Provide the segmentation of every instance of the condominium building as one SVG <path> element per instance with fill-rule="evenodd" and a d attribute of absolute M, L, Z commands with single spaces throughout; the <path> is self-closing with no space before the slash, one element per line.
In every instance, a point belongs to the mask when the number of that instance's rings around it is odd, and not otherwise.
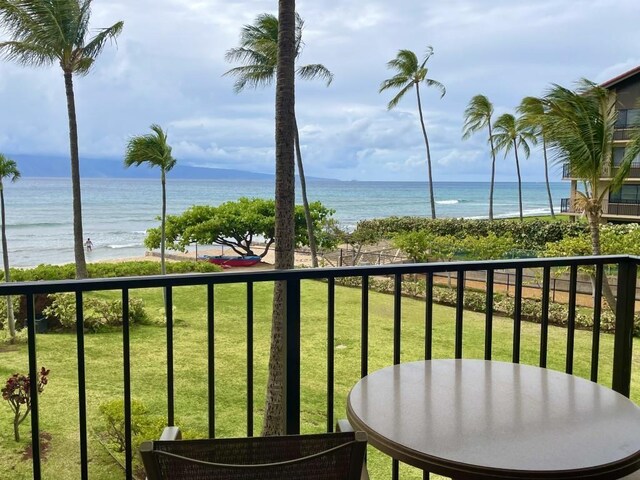
<path fill-rule="evenodd" d="M 640 66 L 637 67 L 603 83 L 600 85 L 616 92 L 617 100 L 618 117 L 614 134 L 614 149 L 612 162 L 603 169 L 600 182 L 608 183 L 615 173 L 623 158 L 626 146 L 630 139 L 631 127 L 640 123 Z M 603 204 L 602 219 L 609 222 L 640 222 L 640 157 L 633 162 L 628 176 L 620 190 L 609 193 Z M 570 180 L 570 198 L 562 199 L 561 212 L 569 215 L 576 216 L 582 214 L 574 212 L 573 203 L 578 188 L 578 180 L 572 176 L 568 165 L 564 165 L 563 172 L 563 180 Z"/>

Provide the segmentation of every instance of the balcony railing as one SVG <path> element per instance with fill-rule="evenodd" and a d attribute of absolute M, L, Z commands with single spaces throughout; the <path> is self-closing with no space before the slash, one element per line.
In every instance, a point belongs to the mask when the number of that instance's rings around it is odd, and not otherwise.
<path fill-rule="evenodd" d="M 605 210 L 606 210 L 606 214 L 612 215 L 631 216 L 640 217 L 640 204 L 634 203 L 624 203 L 610 202 Z"/>
<path fill-rule="evenodd" d="M 562 198 L 561 201 L 561 213 L 573 213 L 573 209 L 571 205 L 570 198 Z"/>
<path fill-rule="evenodd" d="M 189 378 L 190 382 L 206 384 L 206 398 L 201 399 L 207 408 L 209 436 L 216 436 L 216 371 L 214 348 L 215 342 L 224 341 L 224 332 L 216 330 L 215 292 L 224 285 L 237 284 L 246 286 L 246 293 L 237 298 L 238 309 L 245 318 L 237 327 L 246 331 L 246 342 L 236 347 L 246 351 L 247 398 L 246 419 L 247 434 L 253 434 L 254 320 L 254 286 L 275 281 L 286 281 L 286 432 L 299 433 L 301 425 L 301 379 L 317 381 L 318 375 L 326 376 L 326 411 L 320 412 L 326 421 L 326 430 L 331 431 L 335 422 L 335 384 L 351 382 L 351 378 L 336 378 L 336 304 L 340 305 L 336 282 L 347 278 L 358 279 L 359 316 L 351 319 L 350 329 L 359 333 L 359 361 L 351 367 L 352 377 L 365 376 L 369 372 L 370 344 L 369 331 L 370 286 L 374 278 L 385 277 L 391 281 L 388 319 L 393 345 L 389 362 L 397 364 L 403 360 L 403 346 L 417 340 L 402 334 L 407 316 L 402 307 L 409 301 L 403 295 L 403 283 L 418 275 L 425 281 L 424 311 L 416 321 L 423 322 L 424 359 L 435 357 L 434 326 L 442 321 L 433 307 L 434 273 L 449 272 L 455 273 L 455 321 L 451 340 L 453 357 L 468 356 L 472 345 L 478 357 L 492 360 L 494 341 L 494 272 L 506 269 L 515 274 L 514 310 L 508 351 L 512 362 L 521 362 L 521 353 L 535 348 L 536 363 L 546 368 L 548 358 L 562 356 L 566 373 L 573 373 L 576 330 L 576 306 L 578 270 L 588 265 L 594 273 L 593 324 L 590 371 L 591 381 L 598 381 L 600 361 L 609 349 L 600 352 L 601 299 L 605 268 L 615 272 L 617 279 L 611 386 L 623 395 L 630 396 L 635 297 L 638 257 L 605 256 L 550 259 L 416 264 L 260 272 L 175 275 L 117 279 L 100 279 L 0 284 L 0 295 L 26 295 L 29 375 L 34 379 L 39 365 L 35 323 L 34 297 L 39 294 L 70 292 L 75 294 L 77 310 L 77 364 L 69 388 L 77 388 L 79 444 L 77 458 L 68 458 L 68 464 L 79 464 L 81 479 L 89 478 L 87 404 L 93 400 L 87 389 L 85 365 L 91 361 L 91 355 L 85 348 L 83 296 L 90 292 L 117 291 L 123 300 L 122 354 L 114 354 L 112 368 L 122 370 L 125 429 L 125 478 L 132 479 L 132 404 L 131 371 L 140 361 L 132 350 L 129 329 L 129 292 L 135 289 L 163 288 L 166 313 L 165 356 L 156 361 L 159 368 L 166 369 L 166 417 L 168 425 L 174 425 L 176 405 L 176 367 L 174 331 L 179 334 L 174 317 L 174 294 L 180 287 L 200 286 L 207 306 L 203 314 L 203 340 L 206 344 L 207 374 L 204 378 Z M 304 291 L 313 284 L 317 291 L 317 281 L 326 282 L 326 298 L 313 298 L 313 304 L 326 305 L 326 362 L 320 361 L 326 370 L 322 375 L 316 369 L 306 370 L 301 378 L 301 341 L 319 341 L 301 338 L 301 309 L 310 298 Z M 465 335 L 465 276 L 467 272 L 485 272 L 485 288 L 483 346 L 470 344 L 469 334 Z M 558 268 L 568 270 L 568 312 L 566 320 L 566 342 L 558 353 L 558 342 L 550 341 L 549 324 L 550 289 L 552 274 Z M 540 273 L 541 321 L 535 346 L 523 341 L 522 309 L 524 290 L 523 274 L 524 270 Z M 41 479 L 40 412 L 37 389 L 31 389 L 31 438 L 33 479 Z M 505 345 L 500 345 L 500 354 L 504 355 Z"/>

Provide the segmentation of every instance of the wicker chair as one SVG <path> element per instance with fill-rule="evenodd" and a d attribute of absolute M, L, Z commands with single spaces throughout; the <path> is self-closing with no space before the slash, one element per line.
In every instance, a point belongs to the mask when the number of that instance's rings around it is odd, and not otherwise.
<path fill-rule="evenodd" d="M 362 432 L 337 433 L 287 436 L 165 441 L 144 442 L 139 448 L 149 480 L 241 480 L 246 479 L 265 480 L 290 479 L 329 480 L 360 480 L 366 446 L 366 434 Z"/>

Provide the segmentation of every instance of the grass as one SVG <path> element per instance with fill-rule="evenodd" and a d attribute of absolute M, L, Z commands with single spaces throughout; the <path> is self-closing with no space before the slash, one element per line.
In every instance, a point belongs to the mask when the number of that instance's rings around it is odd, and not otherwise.
<path fill-rule="evenodd" d="M 43 479 L 79 478 L 79 456 L 76 340 L 73 334 L 38 335 L 38 364 L 51 369 L 50 382 L 40 400 L 40 429 L 53 435 L 43 466 Z M 246 436 L 246 287 L 242 285 L 221 285 L 215 289 L 216 411 L 216 435 L 221 436 Z M 193 436 L 207 436 L 207 388 L 206 293 L 204 287 L 174 288 L 175 322 L 175 395 L 177 423 Z M 302 285 L 301 368 L 302 381 L 301 418 L 303 432 L 317 432 L 326 430 L 327 284 L 306 280 Z M 102 422 L 98 410 L 99 404 L 122 396 L 123 388 L 121 331 L 86 335 L 86 377 L 89 432 L 100 430 Z M 335 306 L 335 419 L 344 417 L 347 392 L 360 378 L 360 290 L 337 287 Z M 135 326 L 131 332 L 133 397 L 143 401 L 155 414 L 164 415 L 166 410 L 165 330 L 162 325 Z M 254 288 L 254 397 L 255 433 L 259 434 L 266 385 L 272 289 L 271 284 L 255 283 Z M 370 292 L 369 371 L 392 364 L 393 352 L 393 296 Z M 30 440 L 28 420 L 22 426 L 23 442 L 13 442 L 10 410 L 4 402 L 0 406 L 0 470 L 16 480 L 31 479 L 31 462 L 23 459 L 23 453 Z M 404 297 L 402 304 L 402 362 L 423 359 L 424 337 L 424 302 Z M 454 309 L 434 304 L 434 358 L 449 358 L 454 356 Z M 89 434 L 89 474 L 92 479 L 124 478 L 122 470 L 93 434 Z M 465 311 L 464 322 L 464 358 L 482 358 L 484 341 L 484 315 Z M 512 320 L 497 317 L 494 321 L 494 359 L 511 360 Z M 574 372 L 585 378 L 590 374 L 591 332 L 576 331 Z M 26 346 L 0 351 L 0 380 L 17 371 L 27 372 Z M 550 327 L 548 367 L 564 370 L 566 347 L 566 329 Z M 536 364 L 539 356 L 539 326 L 525 322 L 522 327 L 522 363 Z M 600 382 L 610 386 L 613 337 L 604 333 L 601 338 Z M 390 461 L 370 447 L 369 467 L 373 480 L 390 478 Z M 150 314 L 157 320 L 161 318 L 161 292 L 157 290 L 135 290 L 130 295 L 143 298 Z M 640 356 L 636 339 L 632 400 L 640 403 Z M 402 478 L 422 478 L 421 473 L 410 467 L 402 466 Z"/>

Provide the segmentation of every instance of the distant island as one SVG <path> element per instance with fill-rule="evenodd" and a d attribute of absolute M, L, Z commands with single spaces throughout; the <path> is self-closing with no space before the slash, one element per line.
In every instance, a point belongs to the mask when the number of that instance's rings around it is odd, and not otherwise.
<path fill-rule="evenodd" d="M 158 171 L 151 169 L 140 168 L 134 169 L 125 169 L 121 160 L 109 158 L 81 157 L 81 177 L 86 178 L 158 178 Z M 23 177 L 43 177 L 47 178 L 70 177 L 70 160 L 66 157 L 13 154 L 8 156 L 16 161 Z M 171 178 L 180 179 L 229 180 L 274 180 L 274 174 L 259 173 L 241 170 L 189 166 L 178 163 L 170 173 Z M 321 180 L 330 180 L 318 177 L 307 177 L 308 179 Z"/>

